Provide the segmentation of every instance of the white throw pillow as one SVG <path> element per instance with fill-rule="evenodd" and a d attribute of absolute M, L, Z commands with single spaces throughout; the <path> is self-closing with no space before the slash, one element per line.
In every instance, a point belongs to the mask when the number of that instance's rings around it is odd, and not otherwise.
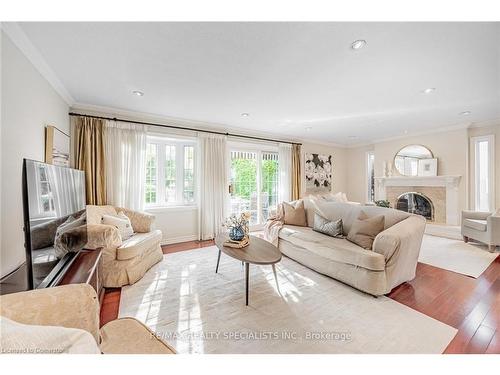
<path fill-rule="evenodd" d="M 28 325 L 16 322 L 4 317 L 0 317 L 0 326 L 2 334 L 0 340 L 0 352 L 6 354 L 58 354 L 62 353 L 75 354 L 102 354 L 93 336 L 88 332 L 81 329 L 52 326 Z"/>
<path fill-rule="evenodd" d="M 121 211 L 116 215 L 103 215 L 102 220 L 102 224 L 110 225 L 115 226 L 119 231 L 123 242 L 133 236 L 134 232 L 129 218 Z"/>

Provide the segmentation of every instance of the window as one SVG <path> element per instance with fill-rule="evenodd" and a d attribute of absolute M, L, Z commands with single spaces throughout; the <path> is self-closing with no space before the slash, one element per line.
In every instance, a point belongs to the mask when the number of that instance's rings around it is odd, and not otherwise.
<path fill-rule="evenodd" d="M 475 162 L 474 167 L 474 176 L 475 210 L 480 211 L 489 211 L 493 209 L 494 205 L 494 183 L 493 179 L 494 163 L 494 135 L 486 135 L 488 136 L 472 137 L 471 141 L 473 145 L 474 158 Z"/>
<path fill-rule="evenodd" d="M 39 164 L 36 170 L 37 179 L 37 188 L 38 212 L 37 216 L 42 217 L 50 217 L 55 216 L 54 200 L 49 180 L 47 173 L 47 168 L 44 164 Z"/>
<path fill-rule="evenodd" d="M 375 191 L 374 168 L 374 152 L 369 150 L 366 154 L 366 170 L 367 192 L 367 202 L 374 202 L 375 198 Z"/>
<path fill-rule="evenodd" d="M 195 141 L 183 139 L 178 139 L 159 137 L 148 137 L 146 155 L 146 179 L 145 200 L 146 206 L 192 205 L 196 203 L 195 196 Z"/>
<path fill-rule="evenodd" d="M 237 146 L 230 151 L 231 171 L 231 185 L 230 189 L 231 195 L 231 214 L 239 214 L 243 212 L 250 212 L 251 216 L 249 224 L 253 226 L 265 223 L 265 222 L 272 212 L 276 210 L 278 201 L 278 152 L 274 151 L 248 150 L 241 149 Z"/>
<path fill-rule="evenodd" d="M 156 144 L 147 144 L 146 159 L 146 187 L 145 191 L 146 193 L 146 197 L 145 204 L 152 204 L 156 203 L 157 191 L 157 164 L 157 148 L 158 148 Z"/>

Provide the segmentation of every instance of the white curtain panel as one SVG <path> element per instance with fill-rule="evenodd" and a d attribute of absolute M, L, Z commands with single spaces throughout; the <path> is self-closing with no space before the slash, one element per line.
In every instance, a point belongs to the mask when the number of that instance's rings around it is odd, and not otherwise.
<path fill-rule="evenodd" d="M 109 121 L 106 126 L 106 149 L 105 153 L 106 161 L 107 203 L 112 205 L 140 211 L 144 209 L 145 191 L 145 176 L 146 140 L 147 132 L 145 126 L 120 122 Z"/>
<path fill-rule="evenodd" d="M 278 148 L 279 175 L 278 189 L 278 202 L 289 201 L 291 200 L 291 194 L 292 172 L 292 146 L 289 144 L 279 143 Z"/>
<path fill-rule="evenodd" d="M 199 238 L 203 240 L 214 238 L 216 234 L 222 231 L 222 225 L 226 216 L 229 198 L 228 187 L 228 166 L 227 162 L 228 158 L 227 141 L 226 136 L 203 133 L 199 133 L 200 157 L 200 193 L 199 216 Z"/>

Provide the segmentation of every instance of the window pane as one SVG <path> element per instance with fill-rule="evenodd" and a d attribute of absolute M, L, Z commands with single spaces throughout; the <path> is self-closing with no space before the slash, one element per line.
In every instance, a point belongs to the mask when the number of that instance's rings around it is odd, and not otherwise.
<path fill-rule="evenodd" d="M 184 176 L 183 193 L 183 197 L 184 203 L 193 203 L 195 199 L 194 198 L 194 146 L 184 146 Z"/>
<path fill-rule="evenodd" d="M 157 144 L 147 144 L 146 155 L 146 179 L 145 200 L 146 204 L 152 204 L 157 203 Z"/>
<path fill-rule="evenodd" d="M 261 218 L 260 222 L 266 222 L 271 213 L 269 212 L 276 211 L 278 198 L 278 153 L 266 152 L 262 152 L 261 169 L 261 179 L 262 183 L 261 194 Z"/>
<path fill-rule="evenodd" d="M 374 153 L 372 152 L 368 152 L 367 155 L 367 180 L 368 184 L 367 189 L 368 192 L 367 197 L 369 202 L 373 202 L 375 199 L 375 192 L 374 171 Z M 398 162 L 400 158 L 396 158 L 396 163 Z"/>
<path fill-rule="evenodd" d="M 165 201 L 168 203 L 172 203 L 176 201 L 176 149 L 175 145 L 166 145 L 165 149 Z"/>
<path fill-rule="evenodd" d="M 478 205 L 477 209 L 481 211 L 489 211 L 490 207 L 489 206 L 489 194 L 490 196 L 489 187 L 489 141 L 480 141 L 477 145 L 477 153 L 476 157 L 478 158 L 477 163 L 478 171 L 475 173 L 478 173 L 478 177 L 477 184 L 476 188 L 477 190 L 476 194 L 480 194 L 477 197 L 477 201 Z"/>

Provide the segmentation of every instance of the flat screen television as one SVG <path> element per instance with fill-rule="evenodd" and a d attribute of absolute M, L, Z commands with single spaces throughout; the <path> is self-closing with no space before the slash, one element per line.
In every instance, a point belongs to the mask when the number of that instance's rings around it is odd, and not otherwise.
<path fill-rule="evenodd" d="M 23 164 L 23 199 L 25 244 L 27 263 L 28 285 L 30 289 L 47 287 L 55 285 L 62 277 L 75 258 L 76 254 L 83 248 L 87 241 L 85 206 L 86 202 L 85 191 L 85 175 L 83 171 L 44 163 L 32 160 L 24 159 Z"/>

